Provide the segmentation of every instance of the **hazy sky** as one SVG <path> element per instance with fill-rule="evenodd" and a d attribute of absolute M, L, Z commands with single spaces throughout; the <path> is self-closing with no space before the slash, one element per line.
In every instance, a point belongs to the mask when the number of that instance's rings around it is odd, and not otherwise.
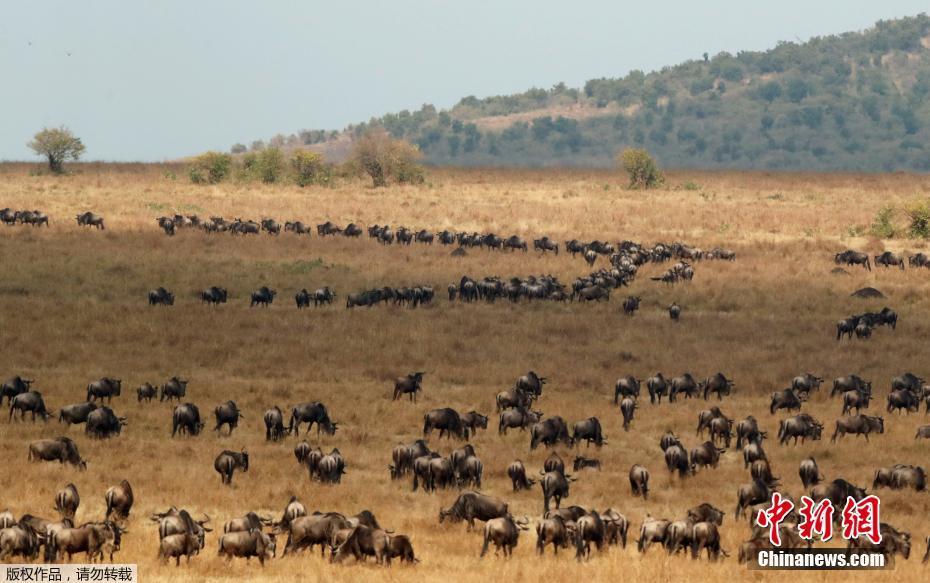
<path fill-rule="evenodd" d="M 587 78 L 621 76 L 632 69 L 652 70 L 710 52 L 766 49 L 778 42 L 865 28 L 878 20 L 916 14 L 927 9 L 926 0 L 781 0 L 775 3 L 747 0 L 674 1 L 498 0 L 243 1 L 165 0 L 9 1 L 0 7 L 0 159 L 33 159 L 25 144 L 41 126 L 66 124 L 85 140 L 88 159 L 127 160 L 162 160 L 306 128 L 336 129 L 386 112 L 417 108 L 424 102 L 447 108 L 463 96 L 505 94 L 535 86 L 549 87 L 560 81 L 579 87 Z"/>

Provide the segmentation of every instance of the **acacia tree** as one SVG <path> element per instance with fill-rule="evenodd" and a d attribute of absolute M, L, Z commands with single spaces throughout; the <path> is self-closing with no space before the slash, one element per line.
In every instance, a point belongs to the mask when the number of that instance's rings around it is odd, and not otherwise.
<path fill-rule="evenodd" d="M 63 172 L 63 162 L 70 160 L 78 160 L 85 149 L 81 139 L 75 136 L 68 128 L 62 126 L 58 128 L 44 128 L 35 135 L 32 141 L 27 144 L 36 154 L 47 158 L 50 171 L 54 173 L 59 174 Z"/>
<path fill-rule="evenodd" d="M 391 180 L 401 183 L 422 183 L 424 179 L 422 167 L 417 164 L 422 155 L 418 148 L 405 141 L 391 138 L 386 132 L 373 132 L 360 137 L 354 144 L 349 161 L 351 167 L 357 172 L 366 174 L 372 178 L 373 186 L 378 187 L 386 186 Z"/>
<path fill-rule="evenodd" d="M 641 189 L 647 189 L 657 186 L 663 182 L 664 178 L 657 164 L 650 154 L 644 149 L 625 149 L 617 156 L 618 162 L 622 168 L 626 171 L 630 179 L 630 188 Z"/>

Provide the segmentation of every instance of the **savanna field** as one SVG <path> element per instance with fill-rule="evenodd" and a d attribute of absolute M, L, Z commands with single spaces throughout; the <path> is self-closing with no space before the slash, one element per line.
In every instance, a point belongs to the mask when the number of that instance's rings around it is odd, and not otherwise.
<path fill-rule="evenodd" d="M 77 522 L 103 518 L 105 489 L 125 478 L 133 485 L 136 500 L 117 560 L 138 564 L 141 580 L 449 580 L 631 579 L 642 580 L 778 580 L 787 573 L 751 571 L 736 562 L 736 550 L 749 534 L 748 520 L 733 521 L 737 487 L 751 481 L 738 449 L 727 450 L 718 466 L 682 480 L 666 471 L 658 438 L 671 428 L 689 450 L 705 440 L 694 435 L 698 412 L 710 405 L 701 399 L 651 406 L 645 391 L 629 432 L 624 432 L 612 392 L 618 376 L 691 373 L 700 380 L 720 370 L 737 383 L 735 393 L 718 404 L 731 420 L 753 414 L 770 436 L 764 446 L 785 493 L 804 494 L 797 473 L 799 460 L 813 454 L 825 476 L 871 487 L 875 469 L 896 463 L 930 466 L 930 443 L 913 437 L 930 416 L 884 412 L 890 379 L 906 371 L 928 376 L 930 270 L 847 267 L 848 275 L 834 274 L 833 255 L 841 250 L 927 252 L 925 242 L 903 239 L 884 241 L 865 235 L 879 208 L 928 198 L 930 177 L 905 175 L 671 172 L 664 189 L 629 191 L 617 172 L 574 170 L 431 170 L 426 185 L 373 189 L 363 182 L 342 182 L 333 188 L 229 183 L 204 187 L 166 177 L 166 166 L 79 165 L 70 177 L 30 176 L 31 165 L 0 166 L 0 207 L 44 210 L 51 227 L 0 226 L 0 376 L 34 378 L 54 416 L 46 423 L 0 421 L 0 508 L 55 519 L 54 492 L 73 481 L 82 496 Z M 482 531 L 466 532 L 464 523 L 438 524 L 439 509 L 451 505 L 459 491 L 412 492 L 410 479 L 390 481 L 391 448 L 421 438 L 424 413 L 440 406 L 490 415 L 489 427 L 470 440 L 485 466 L 482 492 L 506 499 L 513 514 L 536 523 L 543 512 L 540 488 L 514 493 L 505 468 L 518 458 L 536 475 L 549 451 L 529 448 L 529 432 L 498 436 L 494 397 L 531 368 L 549 380 L 534 408 L 572 423 L 596 415 L 610 442 L 601 449 L 556 447 L 568 464 L 579 453 L 600 459 L 604 469 L 579 471 L 564 505 L 618 509 L 632 522 L 628 548 L 611 547 L 578 564 L 573 550 L 536 557 L 534 530 L 523 533 L 512 559 L 480 555 Z M 670 264 L 645 264 L 632 284 L 601 303 L 449 303 L 445 287 L 463 277 L 555 275 L 565 284 L 592 271 L 579 256 L 469 249 L 464 257 L 451 256 L 452 246 L 380 246 L 373 239 L 292 235 L 242 237 L 185 230 L 170 238 L 159 229 L 155 217 L 177 213 L 236 218 L 372 224 L 513 234 L 533 238 L 686 243 L 706 249 L 719 245 L 736 251 L 737 261 L 696 261 L 694 280 L 669 286 L 652 280 Z M 374 512 L 382 526 L 411 537 L 419 565 L 331 564 L 317 552 L 275 559 L 264 566 L 238 559 L 229 565 L 216 555 L 217 531 L 208 534 L 204 552 L 179 568 L 157 562 L 158 532 L 149 515 L 173 505 L 212 517 L 212 527 L 251 511 L 277 518 L 293 494 L 311 511 Z M 313 483 L 292 453 L 301 437 L 266 443 L 261 413 L 275 404 L 285 411 L 307 401 L 323 401 L 340 428 L 334 436 L 309 434 L 311 444 L 340 449 L 349 464 L 341 485 Z M 727 511 L 720 533 L 730 557 L 716 563 L 667 554 L 657 545 L 641 556 L 634 545 L 645 514 L 675 520 L 703 501 Z M 930 529 L 928 494 L 882 489 L 882 520 L 912 534 L 912 554 L 891 572 L 790 573 L 801 580 L 926 579 L 921 561 Z M 794 413 L 768 414 L 769 395 L 807 370 L 827 379 L 824 387 L 801 407 L 826 425 L 823 440 L 794 447 L 777 445 L 778 421 Z M 96 441 L 57 422 L 58 408 L 85 400 L 87 384 L 105 375 L 122 379 L 124 388 L 111 407 L 129 422 L 117 438 Z M 885 434 L 829 443 L 842 403 L 828 396 L 832 378 L 855 373 L 871 381 L 877 399 L 866 413 L 885 416 Z M 159 385 L 175 374 L 190 381 L 186 400 L 198 404 L 208 426 L 199 437 L 170 437 L 173 403 L 138 404 L 134 389 L 145 381 Z M 389 305 L 346 310 L 345 295 L 377 286 L 433 285 L 434 304 L 413 309 Z M 88 462 L 87 471 L 26 461 L 29 441 L 70 434 Z M 878 328 L 870 340 L 834 340 L 837 319 L 888 305 L 899 313 L 898 329 Z M 244 448 L 250 453 L 250 469 L 223 487 L 212 463 L 220 450 Z M 233 398 L 245 415 L 232 436 L 213 432 L 213 408 Z M 391 400 L 394 379 L 413 371 L 426 371 L 418 403 Z M 329 285 L 339 294 L 333 306 L 296 310 L 293 293 Z M 652 476 L 648 502 L 632 496 L 627 475 L 633 463 L 645 464 Z M 200 304 L 199 291 L 214 285 L 229 288 L 229 302 L 216 308 Z M 249 308 L 249 293 L 265 284 L 279 292 L 269 309 Z M 161 285 L 177 294 L 172 307 L 149 307 L 146 293 Z M 89 209 L 105 216 L 104 231 L 78 227 L 74 216 Z M 428 444 L 445 455 L 463 444 L 432 434 Z M 620 304 L 628 294 L 643 297 L 640 311 L 625 317 Z M 848 297 L 866 285 L 882 290 L 886 299 L 866 300 Z M 666 309 L 674 301 L 684 308 L 679 322 L 670 321 Z"/>

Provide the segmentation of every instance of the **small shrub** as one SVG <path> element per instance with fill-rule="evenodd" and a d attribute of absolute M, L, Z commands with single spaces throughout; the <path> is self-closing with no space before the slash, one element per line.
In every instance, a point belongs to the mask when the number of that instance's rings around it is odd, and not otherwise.
<path fill-rule="evenodd" d="M 651 155 L 644 149 L 627 149 L 618 155 L 618 162 L 627 173 L 630 179 L 630 188 L 639 189 L 646 189 L 653 188 L 661 184 L 665 180 L 657 164 Z"/>
<path fill-rule="evenodd" d="M 904 208 L 904 212 L 908 218 L 909 222 L 908 229 L 908 235 L 913 238 L 918 238 L 925 239 L 930 238 L 930 202 L 915 202 L 908 205 Z"/>
<path fill-rule="evenodd" d="M 683 190 L 690 191 L 698 191 L 702 189 L 702 186 L 692 181 L 688 181 L 683 183 L 681 187 Z"/>
<path fill-rule="evenodd" d="M 256 174 L 261 181 L 268 184 L 280 181 L 284 175 L 285 167 L 284 155 L 280 149 L 276 147 L 267 147 L 258 153 L 255 162 L 255 170 Z"/>
<path fill-rule="evenodd" d="M 314 184 L 330 184 L 332 177 L 332 170 L 330 166 L 326 164 L 322 155 L 318 153 L 305 150 L 298 150 L 293 155 L 290 162 L 294 180 L 299 186 L 303 187 Z"/>
<path fill-rule="evenodd" d="M 225 179 L 228 175 L 232 166 L 232 159 L 228 154 L 210 151 L 195 157 L 190 164 L 188 168 L 188 174 L 191 182 L 198 184 L 215 184 L 220 182 Z"/>
<path fill-rule="evenodd" d="M 372 180 L 374 187 L 381 187 L 386 185 L 392 180 L 399 183 L 420 184 L 425 182 L 424 170 L 418 163 L 422 155 L 417 147 L 402 140 L 394 139 L 385 133 L 373 132 L 360 137 L 354 144 L 347 167 L 357 174 L 367 174 Z"/>
<path fill-rule="evenodd" d="M 886 205 L 879 210 L 870 228 L 870 233 L 875 236 L 881 238 L 893 238 L 896 234 L 896 230 L 892 221 L 894 213 L 894 209 L 891 205 Z"/>

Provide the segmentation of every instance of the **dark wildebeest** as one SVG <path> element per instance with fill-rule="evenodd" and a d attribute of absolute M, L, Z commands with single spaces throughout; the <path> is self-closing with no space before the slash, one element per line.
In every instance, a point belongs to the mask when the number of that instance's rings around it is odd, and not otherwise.
<path fill-rule="evenodd" d="M 815 459 L 812 457 L 808 457 L 800 462 L 799 467 L 799 476 L 802 482 L 803 487 L 806 490 L 815 485 L 819 484 L 823 478 L 820 472 Z"/>
<path fill-rule="evenodd" d="M 0 405 L 2 405 L 4 396 L 10 403 L 16 395 L 28 392 L 35 380 L 30 380 L 24 379 L 19 376 L 15 376 L 5 381 L 0 387 Z"/>
<path fill-rule="evenodd" d="M 62 407 L 59 411 L 59 422 L 64 422 L 69 425 L 74 424 L 81 424 L 86 422 L 89 414 L 99 406 L 93 402 L 85 402 Z"/>
<path fill-rule="evenodd" d="M 551 517 L 543 519 L 536 527 L 537 539 L 536 548 L 538 554 L 542 555 L 546 546 L 552 544 L 554 554 L 557 555 L 559 548 L 566 548 L 570 545 L 573 531 L 568 528 L 564 519 L 559 515 L 555 515 Z"/>
<path fill-rule="evenodd" d="M 607 542 L 607 528 L 597 511 L 593 510 L 578 519 L 575 530 L 576 559 L 580 561 L 583 557 L 590 557 L 591 551 L 591 544 L 593 542 L 598 551 L 601 551 Z"/>
<path fill-rule="evenodd" d="M 669 390 L 669 384 L 661 372 L 660 372 L 647 380 L 647 387 L 650 397 L 650 402 L 654 405 L 658 399 L 659 404 L 663 395 L 667 395 Z"/>
<path fill-rule="evenodd" d="M 626 376 L 618 379 L 615 385 L 614 402 L 616 404 L 618 403 L 621 396 L 638 398 L 640 391 L 640 385 L 641 381 L 632 376 Z"/>
<path fill-rule="evenodd" d="M 306 509 L 296 496 L 291 496 L 282 514 L 282 518 L 274 526 L 279 530 L 289 530 L 292 522 L 298 518 L 307 515 Z"/>
<path fill-rule="evenodd" d="M 891 384 L 891 390 L 905 389 L 915 393 L 920 393 L 925 379 L 919 377 L 909 372 L 905 372 L 905 373 L 892 379 Z"/>
<path fill-rule="evenodd" d="M 599 285 L 594 285 L 585 287 L 576 292 L 578 294 L 573 294 L 572 298 L 577 297 L 587 302 L 594 301 L 600 302 L 603 299 L 609 301 L 610 293 L 608 289 Z"/>
<path fill-rule="evenodd" d="M 824 380 L 822 377 L 818 377 L 810 373 L 805 373 L 795 377 L 792 381 L 791 388 L 799 394 L 804 393 L 808 393 L 818 391 Z"/>
<path fill-rule="evenodd" d="M 918 412 L 920 402 L 919 397 L 909 390 L 905 389 L 895 389 L 887 396 L 887 412 L 891 413 L 895 410 L 900 412 L 903 408 L 906 414 L 912 411 Z"/>
<path fill-rule="evenodd" d="M 459 495 L 456 501 L 447 509 L 440 509 L 438 522 L 443 523 L 447 517 L 453 522 L 465 521 L 468 523 L 467 530 L 473 530 L 475 520 L 486 521 L 508 515 L 508 505 L 503 500 L 473 492 L 466 492 Z"/>
<path fill-rule="evenodd" d="M 294 551 L 306 548 L 312 549 L 317 544 L 321 546 L 321 556 L 325 555 L 325 550 L 330 547 L 333 538 L 339 530 L 352 528 L 352 525 L 344 515 L 333 512 L 327 513 L 315 513 L 310 515 L 297 517 L 291 521 L 288 536 L 283 555 L 287 555 L 290 551 Z"/>
<path fill-rule="evenodd" d="M 574 444 L 568 432 L 566 424 L 563 418 L 559 416 L 554 416 L 546 419 L 533 425 L 531 429 L 531 441 L 530 445 L 531 449 L 535 449 L 541 443 L 548 448 L 561 441 L 570 447 Z"/>
<path fill-rule="evenodd" d="M 317 468 L 317 476 L 322 483 L 341 483 L 341 479 L 342 475 L 346 474 L 345 469 L 346 465 L 345 460 L 340 451 L 335 447 L 330 453 L 323 456 L 319 461 Z"/>
<path fill-rule="evenodd" d="M 736 448 L 742 447 L 744 439 L 746 443 L 761 443 L 765 436 L 765 432 L 760 431 L 757 420 L 751 415 L 736 424 Z"/>
<path fill-rule="evenodd" d="M 72 440 L 66 437 L 61 437 L 54 439 L 43 439 L 34 441 L 29 444 L 28 461 L 57 461 L 62 464 L 67 463 L 76 466 L 80 469 L 86 469 L 86 460 L 81 458 L 76 445 Z"/>
<path fill-rule="evenodd" d="M 266 534 L 257 529 L 246 532 L 234 532 L 222 534 L 219 543 L 218 556 L 225 556 L 228 562 L 234 557 L 257 557 L 261 565 L 264 566 L 265 560 L 269 560 L 275 556 L 276 543 L 274 534 Z"/>
<path fill-rule="evenodd" d="M 484 542 L 480 556 L 484 557 L 488 550 L 490 542 L 493 542 L 496 548 L 495 555 L 502 550 L 505 557 L 512 556 L 513 550 L 517 545 L 520 530 L 528 530 L 528 519 L 525 518 L 521 521 L 516 521 L 509 514 L 502 517 L 490 519 L 485 524 Z"/>
<path fill-rule="evenodd" d="M 679 321 L 681 312 L 681 307 L 676 303 L 671 304 L 668 309 L 670 319 L 676 322 Z"/>
<path fill-rule="evenodd" d="M 309 307 L 311 299 L 310 293 L 305 287 L 295 294 L 295 303 L 297 308 L 301 309 Z"/>
<path fill-rule="evenodd" d="M 607 544 L 612 545 L 621 544 L 625 550 L 626 547 L 630 522 L 623 514 L 612 508 L 609 508 L 600 515 L 605 524 L 607 537 Z"/>
<path fill-rule="evenodd" d="M 759 480 L 769 484 L 774 484 L 780 481 L 780 478 L 774 476 L 769 463 L 767 459 L 760 459 L 753 462 L 750 467 L 750 474 L 753 479 Z"/>
<path fill-rule="evenodd" d="M 255 529 L 260 530 L 267 526 L 272 524 L 272 518 L 260 516 L 254 512 L 249 512 L 243 516 L 231 519 L 224 524 L 223 529 L 223 533 L 232 532 L 246 532 Z"/>
<path fill-rule="evenodd" d="M 834 260 L 836 264 L 844 263 L 847 265 L 862 265 L 871 271 L 871 267 L 869 255 L 866 253 L 857 252 L 853 250 L 847 250 L 840 253 L 835 254 Z"/>
<path fill-rule="evenodd" d="M 36 391 L 29 391 L 15 396 L 10 402 L 10 408 L 9 419 L 12 421 L 15 412 L 19 410 L 19 420 L 23 421 L 26 413 L 30 411 L 32 420 L 34 423 L 37 414 L 41 417 L 43 421 L 47 421 L 51 413 L 47 410 L 42 395 Z"/>
<path fill-rule="evenodd" d="M 314 423 L 317 423 L 317 433 L 325 432 L 329 435 L 334 435 L 338 427 L 338 423 L 333 422 L 330 418 L 327 408 L 321 402 L 311 402 L 297 405 L 292 410 L 292 414 L 288 428 L 288 432 L 295 435 L 299 434 L 299 427 L 302 422 L 308 423 L 304 434 L 308 434 Z"/>
<path fill-rule="evenodd" d="M 795 410 L 800 410 L 801 406 L 801 401 L 797 394 L 790 388 L 771 393 L 770 413 L 774 415 L 777 410 L 784 409 L 788 411 Z"/>
<path fill-rule="evenodd" d="M 620 409 L 623 419 L 623 427 L 624 431 L 628 431 L 634 416 L 635 411 L 638 407 L 635 400 L 630 397 L 624 397 L 620 404 Z"/>
<path fill-rule="evenodd" d="M 134 502 L 134 498 L 133 491 L 129 482 L 124 479 L 118 485 L 108 488 L 105 494 L 106 508 L 105 520 L 110 520 L 111 516 L 118 520 L 127 520 Z"/>
<path fill-rule="evenodd" d="M 541 377 L 531 370 L 526 374 L 518 378 L 515 384 L 515 388 L 534 398 L 538 398 L 541 396 L 543 386 L 547 381 L 546 377 Z"/>
<path fill-rule="evenodd" d="M 421 383 L 424 372 L 413 372 L 404 377 L 400 377 L 395 380 L 394 392 L 392 400 L 396 400 L 404 394 L 408 394 L 411 401 L 416 402 L 416 396 L 418 392 L 422 390 Z"/>
<path fill-rule="evenodd" d="M 146 382 L 139 386 L 137 390 L 137 398 L 138 402 L 146 401 L 150 402 L 156 398 L 157 394 L 157 388 L 150 383 Z"/>
<path fill-rule="evenodd" d="M 709 429 L 711 421 L 720 417 L 726 418 L 719 407 L 714 406 L 709 409 L 699 412 L 696 433 L 699 436 L 703 435 L 705 429 Z"/>
<path fill-rule="evenodd" d="M 681 376 L 673 378 L 669 384 L 669 401 L 675 401 L 678 393 L 684 393 L 687 398 L 692 398 L 699 390 L 698 384 L 691 373 L 685 372 Z"/>
<path fill-rule="evenodd" d="M 243 415 L 234 401 L 228 399 L 228 401 L 216 407 L 215 410 L 216 426 L 214 430 L 219 432 L 223 425 L 228 425 L 230 435 L 237 426 L 239 420 Z"/>
<path fill-rule="evenodd" d="M 843 405 L 842 410 L 842 414 L 845 415 L 850 413 L 852 409 L 856 409 L 856 413 L 859 414 L 862 408 L 868 408 L 872 398 L 871 394 L 866 393 L 855 390 L 847 391 L 842 394 L 842 399 Z"/>
<path fill-rule="evenodd" d="M 92 226 L 103 231 L 105 228 L 104 221 L 104 217 L 101 216 L 89 211 L 87 211 L 79 215 L 76 215 L 77 224 L 80 226 Z"/>
<path fill-rule="evenodd" d="M 576 456 L 573 462 L 573 470 L 577 472 L 583 469 L 591 468 L 600 471 L 601 469 L 601 462 L 597 459 L 580 456 Z"/>
<path fill-rule="evenodd" d="M 848 433 L 865 436 L 866 441 L 869 441 L 869 433 L 875 433 L 884 434 L 884 425 L 882 417 L 878 417 L 859 415 L 843 418 L 836 421 L 835 431 L 830 442 L 835 442 L 838 436 L 844 436 Z"/>
<path fill-rule="evenodd" d="M 857 390 L 867 394 L 871 394 L 871 387 L 872 383 L 870 381 L 866 381 L 856 375 L 848 375 L 850 376 L 839 377 L 834 380 L 830 396 L 832 397 L 850 390 Z"/>
<path fill-rule="evenodd" d="M 879 487 L 888 487 L 894 489 L 911 488 L 917 491 L 922 491 L 926 490 L 926 472 L 922 467 L 910 465 L 897 464 L 893 466 L 876 470 L 873 482 L 873 490 Z"/>
<path fill-rule="evenodd" d="M 865 489 L 856 486 L 844 479 L 840 478 L 828 483 L 815 485 L 811 490 L 810 495 L 814 502 L 819 502 L 823 500 L 829 500 L 835 508 L 840 509 L 847 503 L 847 499 L 850 497 L 857 501 L 861 500 L 867 495 Z"/>
<path fill-rule="evenodd" d="M 67 519 L 74 520 L 76 512 L 80 504 L 80 496 L 76 487 L 73 483 L 68 483 L 63 489 L 56 493 L 55 500 L 55 507 L 62 519 Z"/>
<path fill-rule="evenodd" d="M 680 478 L 684 478 L 688 475 L 690 468 L 688 453 L 681 445 L 672 445 L 666 449 L 664 454 L 666 466 L 670 473 L 678 472 Z"/>
<path fill-rule="evenodd" d="M 757 460 L 767 460 L 767 457 L 760 443 L 749 443 L 743 447 L 744 468 L 748 468 L 750 464 Z"/>
<path fill-rule="evenodd" d="M 837 341 L 841 340 L 844 335 L 851 339 L 853 335 L 857 330 L 858 322 L 856 318 L 848 318 L 837 321 L 836 326 L 836 339 Z"/>
<path fill-rule="evenodd" d="M 588 447 L 592 442 L 599 448 L 608 442 L 603 435 L 601 425 L 599 421 L 596 417 L 591 417 L 587 419 L 574 424 L 571 441 L 576 445 L 581 441 L 585 441 Z"/>
<path fill-rule="evenodd" d="M 481 414 L 473 410 L 461 415 L 460 416 L 464 425 L 469 429 L 471 435 L 475 435 L 477 433 L 477 429 L 487 429 L 488 421 L 488 417 Z"/>
<path fill-rule="evenodd" d="M 909 557 L 911 549 L 911 537 L 910 533 L 900 531 L 885 523 L 880 523 L 881 542 L 875 543 L 866 535 L 861 535 L 856 539 L 848 540 L 846 552 L 848 556 L 853 549 L 882 554 L 886 564 L 893 564 L 895 555 L 900 554 L 906 561 Z M 930 552 L 929 550 L 922 561 L 926 562 Z"/>
<path fill-rule="evenodd" d="M 427 436 L 435 429 L 439 429 L 439 436 L 441 439 L 445 433 L 450 437 L 454 436 L 460 439 L 468 440 L 469 436 L 469 432 L 457 411 L 450 408 L 441 408 L 429 411 L 424 417 L 423 435 Z"/>
<path fill-rule="evenodd" d="M 638 310 L 641 302 L 641 298 L 637 296 L 628 296 L 622 303 L 623 310 L 626 315 L 631 316 Z"/>
<path fill-rule="evenodd" d="M 533 400 L 531 396 L 522 390 L 516 388 L 512 388 L 501 392 L 496 396 L 496 401 L 497 411 L 501 411 L 509 408 L 524 409 L 528 408 Z"/>
<path fill-rule="evenodd" d="M 214 465 L 215 470 L 221 475 L 222 484 L 231 484 L 233 474 L 236 469 L 240 469 L 244 472 L 247 472 L 249 468 L 249 454 L 244 450 L 237 452 L 225 450 L 219 454 L 215 460 Z"/>
<path fill-rule="evenodd" d="M 116 379 L 109 377 L 104 377 L 99 380 L 91 383 L 87 385 L 87 401 L 101 400 L 106 399 L 109 403 L 113 396 L 120 396 L 121 392 L 121 379 Z"/>
<path fill-rule="evenodd" d="M 172 420 L 172 438 L 179 432 L 184 433 L 190 436 L 198 435 L 205 425 L 201 419 L 199 409 L 197 406 L 191 403 L 184 403 L 176 407 L 173 413 Z"/>
<path fill-rule="evenodd" d="M 535 483 L 535 480 L 527 478 L 525 467 L 521 460 L 517 460 L 508 465 L 507 474 L 512 482 L 513 491 L 526 490 L 530 490 Z"/>
<path fill-rule="evenodd" d="M 431 452 L 424 439 L 418 439 L 409 445 L 399 444 L 392 450 L 392 464 L 388 467 L 391 471 L 392 479 L 399 479 L 413 469 L 413 463 L 415 459 L 424 456 L 429 455 Z"/>
<path fill-rule="evenodd" d="M 923 425 L 918 428 L 914 439 L 930 439 L 930 425 Z"/>
<path fill-rule="evenodd" d="M 738 488 L 737 496 L 738 500 L 735 513 L 735 518 L 740 518 L 745 510 L 757 504 L 761 504 L 770 501 L 773 491 L 769 484 L 754 479 L 752 483 L 743 485 Z"/>
<path fill-rule="evenodd" d="M 785 445 L 793 437 L 795 446 L 800 436 L 802 444 L 806 439 L 817 440 L 821 438 L 823 428 L 823 424 L 819 422 L 808 414 L 799 414 L 781 421 L 780 420 L 778 435 L 780 444 Z"/>
<path fill-rule="evenodd" d="M 499 420 L 499 434 L 506 434 L 508 428 L 518 428 L 522 431 L 539 422 L 542 416 L 542 412 L 532 411 L 522 408 L 516 409 L 509 409 L 500 413 Z"/>
<path fill-rule="evenodd" d="M 216 306 L 227 302 L 228 294 L 227 290 L 221 287 L 213 286 L 202 291 L 200 295 L 202 303 L 208 303 Z"/>
<path fill-rule="evenodd" d="M 155 289 L 148 292 L 148 302 L 150 306 L 158 305 L 171 306 L 174 304 L 175 298 L 174 294 L 162 286 Z"/>
<path fill-rule="evenodd" d="M 905 269 L 905 261 L 902 257 L 890 251 L 886 251 L 881 254 L 874 257 L 876 265 L 881 265 L 886 268 L 892 266 L 896 266 L 903 270 Z"/>
<path fill-rule="evenodd" d="M 651 515 L 647 514 L 641 526 L 639 539 L 637 539 L 637 545 L 639 552 L 645 553 L 651 544 L 656 542 L 663 543 L 666 539 L 668 528 L 671 523 L 668 519 L 653 519 Z"/>
<path fill-rule="evenodd" d="M 660 439 L 659 445 L 663 452 L 673 445 L 677 445 L 682 448 L 683 446 L 679 439 L 669 430 L 667 430 Z"/>
<path fill-rule="evenodd" d="M 20 520 L 20 523 L 4 528 L 0 532 L 0 560 L 5 562 L 14 556 L 22 556 L 24 560 L 32 561 L 38 557 L 42 541 L 34 528 L 28 523 Z M 42 532 L 43 538 L 46 533 Z"/>
<path fill-rule="evenodd" d="M 188 565 L 191 556 L 196 556 L 203 548 L 203 542 L 195 535 L 187 533 L 179 533 L 170 535 L 161 539 L 159 545 L 158 557 L 162 562 L 166 564 L 170 558 L 175 558 L 176 566 L 179 566 L 180 558 L 185 555 Z"/>
<path fill-rule="evenodd" d="M 63 528 L 56 530 L 47 546 L 47 558 L 51 561 L 55 560 L 59 552 L 66 554 L 70 562 L 74 553 L 86 553 L 87 561 L 91 562 L 98 558 L 103 559 L 105 552 L 109 551 L 109 558 L 112 562 L 114 552 L 119 550 L 122 531 L 118 526 L 110 522 L 102 523 L 88 523 L 77 528 Z"/>
<path fill-rule="evenodd" d="M 325 305 L 331 304 L 336 298 L 336 294 L 329 286 L 325 286 L 314 291 L 313 296 L 314 306 Z"/>
<path fill-rule="evenodd" d="M 703 390 L 704 399 L 707 400 L 710 393 L 716 393 L 718 400 L 722 400 L 723 395 L 729 396 L 734 386 L 733 380 L 727 378 L 723 373 L 717 372 L 712 376 L 704 380 L 700 385 Z"/>
<path fill-rule="evenodd" d="M 85 427 L 85 432 L 90 438 L 104 439 L 119 435 L 123 426 L 127 424 L 126 418 L 117 416 L 112 409 L 106 406 L 102 406 L 89 413 Z"/>
<path fill-rule="evenodd" d="M 716 447 L 712 441 L 705 441 L 703 444 L 691 450 L 690 459 L 690 469 L 691 473 L 696 473 L 698 466 L 705 467 L 710 466 L 716 468 L 721 455 L 725 453 L 726 449 Z"/>
<path fill-rule="evenodd" d="M 629 474 L 629 479 L 633 496 L 642 496 L 645 501 L 648 497 L 648 493 L 649 471 L 643 466 L 635 463 L 631 468 Z"/>
<path fill-rule="evenodd" d="M 267 307 L 272 304 L 277 293 L 277 291 L 264 286 L 252 292 L 250 298 L 250 307 L 254 307 L 255 305 L 259 305 L 262 307 Z"/>
<path fill-rule="evenodd" d="M 266 440 L 275 441 L 283 439 L 288 433 L 283 421 L 284 416 L 282 411 L 279 407 L 275 406 L 264 412 L 263 418 L 266 428 Z"/>
<path fill-rule="evenodd" d="M 188 380 L 183 380 L 176 376 L 174 376 L 161 386 L 160 402 L 161 401 L 176 399 L 180 402 L 181 398 L 186 396 L 186 388 L 189 382 Z"/>
<path fill-rule="evenodd" d="M 702 549 L 707 549 L 708 560 L 715 561 L 719 559 L 721 554 L 728 556 L 726 552 L 722 549 L 718 527 L 714 522 L 697 522 L 692 529 L 692 540 L 691 545 L 692 559 L 697 559 Z"/>
<path fill-rule="evenodd" d="M 331 562 L 340 563 L 350 555 L 357 561 L 363 561 L 369 556 L 374 556 L 378 564 L 389 564 L 389 556 L 390 534 L 383 530 L 369 527 L 365 525 L 359 525 L 349 529 L 343 529 L 337 532 L 330 546 L 331 550 Z"/>

